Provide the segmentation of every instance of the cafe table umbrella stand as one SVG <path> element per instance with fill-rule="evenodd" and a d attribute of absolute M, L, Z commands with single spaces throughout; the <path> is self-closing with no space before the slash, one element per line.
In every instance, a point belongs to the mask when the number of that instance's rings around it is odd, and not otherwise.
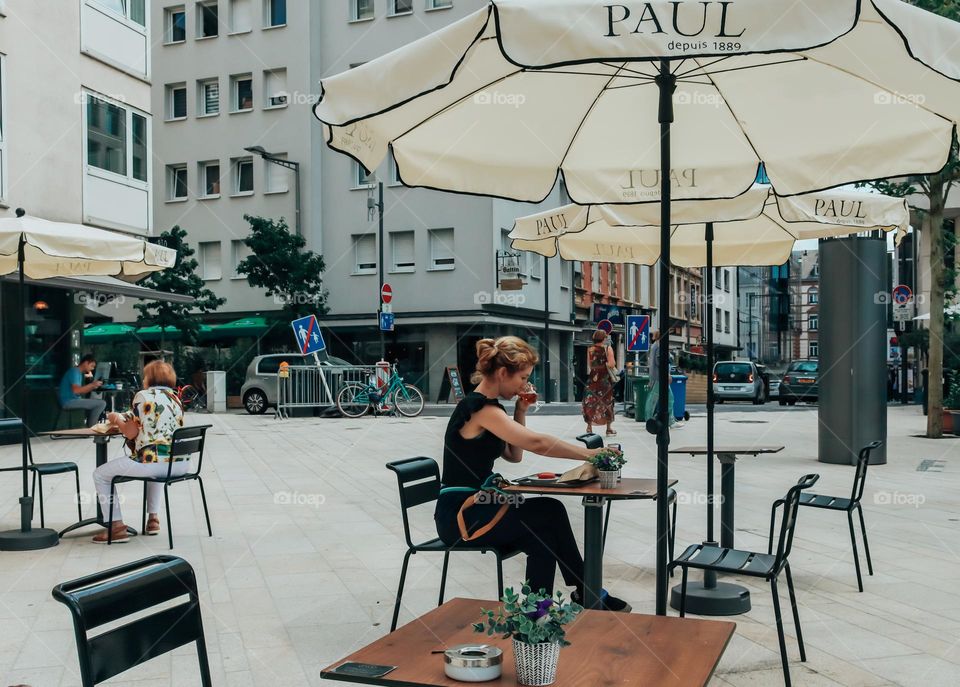
<path fill-rule="evenodd" d="M 22 494 L 19 500 L 21 519 L 20 529 L 0 531 L 0 551 L 26 551 L 46 548 L 58 545 L 59 537 L 55 529 L 32 527 L 33 500 L 28 487 L 28 410 L 26 375 L 27 337 L 24 323 L 25 301 L 25 273 L 30 270 L 32 280 L 59 276 L 100 275 L 139 275 L 173 266 L 177 253 L 168 248 L 151 244 L 139 239 L 87 226 L 53 222 L 27 216 L 22 209 L 17 209 L 16 218 L 0 219 L 0 274 L 11 273 L 14 265 L 18 275 L 17 323 L 23 336 L 20 364 L 20 416 L 22 420 L 21 454 L 22 462 Z"/>
<path fill-rule="evenodd" d="M 593 0 L 491 0 L 486 7 L 400 49 L 321 82 L 322 94 L 313 112 L 323 124 L 328 145 L 373 171 L 392 153 L 400 182 L 407 186 L 542 203 L 561 177 L 572 200 L 582 203 L 660 201 L 661 229 L 661 389 L 668 386 L 670 224 L 671 198 L 718 199 L 740 196 L 754 182 L 760 162 L 780 194 L 797 194 L 856 181 L 937 171 L 946 163 L 960 111 L 960 24 L 896 0 L 736 0 L 729 2 L 652 2 L 604 5 Z M 667 580 L 666 492 L 669 438 L 665 403 L 657 419 L 658 470 L 656 607 L 659 614 L 666 613 Z M 657 141 L 643 125 L 657 109 L 660 130 Z M 674 96 L 691 103 L 675 123 Z M 650 184 L 632 182 L 652 173 L 660 177 Z M 671 130 L 677 126 L 676 150 L 671 150 Z"/>
<path fill-rule="evenodd" d="M 768 185 L 757 184 L 742 196 L 724 201 L 677 201 L 675 218 L 690 226 L 678 225 L 673 232 L 683 267 L 706 267 L 707 436 L 706 441 L 707 486 L 707 535 L 704 544 L 718 546 L 714 536 L 715 495 L 714 480 L 714 389 L 711 379 L 713 367 L 713 295 L 715 223 L 723 228 L 720 266 L 760 264 L 778 265 L 788 260 L 796 240 L 833 237 L 870 231 L 896 231 L 898 241 L 905 236 L 909 225 L 909 210 L 905 200 L 868 192 L 837 189 L 787 198 L 776 198 Z M 513 249 L 526 250 L 548 257 L 559 255 L 567 260 L 617 262 L 650 265 L 657 261 L 656 205 L 638 204 L 630 206 L 567 206 L 517 219 L 511 234 Z M 750 611 L 749 590 L 737 584 L 718 583 L 715 571 L 705 571 L 703 581 L 688 584 L 686 608 L 699 615 L 733 615 Z M 673 588 L 671 605 L 679 609 L 680 587 Z M 697 238 L 702 223 L 702 240 Z"/>

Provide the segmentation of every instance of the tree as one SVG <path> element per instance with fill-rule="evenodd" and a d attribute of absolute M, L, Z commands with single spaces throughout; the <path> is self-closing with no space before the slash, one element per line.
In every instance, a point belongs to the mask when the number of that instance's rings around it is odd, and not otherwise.
<path fill-rule="evenodd" d="M 322 276 L 325 266 L 323 256 L 304 249 L 305 239 L 301 236 L 290 233 L 286 222 L 283 218 L 275 220 L 245 214 L 244 219 L 250 223 L 252 233 L 244 239 L 245 245 L 252 251 L 252 255 L 243 259 L 237 267 L 238 274 L 246 275 L 249 285 L 265 289 L 267 297 L 272 297 L 282 308 L 276 319 L 292 320 L 310 314 L 324 315 L 329 311 L 325 303 L 327 293 L 323 286 Z"/>
<path fill-rule="evenodd" d="M 215 311 L 225 303 L 226 299 L 218 297 L 209 289 L 205 287 L 202 278 L 195 273 L 198 263 L 192 256 L 196 253 L 185 240 L 187 233 L 177 225 L 170 230 L 161 233 L 159 242 L 177 251 L 177 259 L 174 267 L 150 274 L 140 285 L 160 292 L 190 296 L 194 299 L 194 303 L 180 303 L 146 300 L 133 306 L 139 312 L 136 323 L 158 326 L 162 328 L 173 326 L 182 332 L 183 340 L 189 344 L 196 343 L 201 322 L 196 315 Z M 163 328 L 161 330 L 161 351 L 164 346 Z"/>

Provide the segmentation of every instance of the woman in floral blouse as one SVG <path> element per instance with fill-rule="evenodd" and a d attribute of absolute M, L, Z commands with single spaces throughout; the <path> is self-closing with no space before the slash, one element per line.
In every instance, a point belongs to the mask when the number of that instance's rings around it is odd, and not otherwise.
<path fill-rule="evenodd" d="M 176 383 L 176 375 L 172 365 L 158 360 L 146 365 L 143 372 L 144 389 L 135 395 L 130 413 L 108 413 L 107 420 L 118 428 L 127 441 L 132 454 L 118 457 L 95 469 L 94 480 L 102 512 L 108 516 L 110 511 L 111 481 L 115 476 L 166 477 L 169 467 L 173 433 L 183 425 L 183 408 L 173 388 Z M 147 482 L 147 500 L 148 520 L 144 535 L 157 535 L 160 531 L 158 512 L 162 487 L 161 483 Z M 115 502 L 113 506 L 112 542 L 125 543 L 129 538 L 121 513 L 120 504 Z M 189 462 L 177 457 L 170 476 L 179 476 L 187 472 Z M 105 531 L 92 538 L 95 543 L 107 543 L 109 533 Z"/>

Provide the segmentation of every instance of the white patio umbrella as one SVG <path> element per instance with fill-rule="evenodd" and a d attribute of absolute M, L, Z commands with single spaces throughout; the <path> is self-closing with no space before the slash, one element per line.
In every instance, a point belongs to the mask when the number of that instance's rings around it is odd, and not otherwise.
<path fill-rule="evenodd" d="M 403 184 L 535 202 L 544 199 L 561 176 L 575 203 L 661 201 L 661 332 L 669 329 L 670 199 L 718 199 L 738 196 L 753 185 L 761 161 L 778 195 L 804 193 L 858 180 L 938 171 L 946 162 L 960 109 L 960 25 L 896 0 L 805 0 L 654 1 L 603 4 L 597 0 L 490 0 L 488 6 L 433 34 L 347 72 L 322 81 L 322 97 L 314 109 L 331 147 L 375 170 L 392 150 Z M 664 403 L 658 428 L 657 613 L 666 613 L 668 428 Z M 661 349 L 661 387 L 668 383 L 667 341 Z"/>
<path fill-rule="evenodd" d="M 132 277 L 174 266 L 177 251 L 135 237 L 77 224 L 53 222 L 23 214 L 23 210 L 17 210 L 17 217 L 0 219 L 0 276 L 17 272 L 19 279 L 17 323 L 26 338 L 24 323 L 24 278 L 41 279 L 56 277 L 90 275 Z M 28 411 L 25 377 L 20 380 L 20 415 L 23 422 L 21 522 L 20 529 L 0 532 L 0 550 L 31 550 L 49 547 L 59 543 L 56 530 L 31 527 L 32 499 L 28 491 L 27 417 Z M 21 374 L 26 375 L 26 342 L 25 338 L 21 354 Z"/>
<path fill-rule="evenodd" d="M 672 219 L 675 223 L 670 239 L 673 264 L 685 267 L 706 267 L 706 326 L 707 375 L 713 371 L 713 270 L 714 266 L 779 265 L 787 262 L 797 240 L 827 238 L 872 231 L 895 232 L 898 243 L 909 229 L 909 211 L 906 200 L 862 191 L 832 190 L 783 198 L 776 197 L 769 186 L 757 184 L 742 196 L 725 200 L 674 202 Z M 513 248 L 571 260 L 653 265 L 660 259 L 658 206 L 649 204 L 626 205 L 567 206 L 517 219 L 511 234 Z M 687 609 L 701 615 L 731 615 L 749 610 L 749 595 L 738 585 L 717 582 L 716 573 L 707 573 L 687 590 Z M 714 407 L 713 384 L 707 379 L 707 530 L 705 542 L 714 543 Z M 676 587 L 674 600 L 682 593 Z"/>

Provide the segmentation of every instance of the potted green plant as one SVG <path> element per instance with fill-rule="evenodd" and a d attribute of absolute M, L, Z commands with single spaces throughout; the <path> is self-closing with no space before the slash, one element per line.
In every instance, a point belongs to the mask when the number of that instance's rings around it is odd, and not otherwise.
<path fill-rule="evenodd" d="M 615 488 L 622 468 L 626 461 L 622 453 L 614 448 L 605 448 L 590 458 L 589 462 L 597 468 L 600 476 L 600 488 Z"/>
<path fill-rule="evenodd" d="M 955 434 L 960 434 L 960 371 L 954 370 L 948 373 L 948 378 L 950 381 L 950 393 L 944 398 L 943 405 L 943 431 Z"/>
<path fill-rule="evenodd" d="M 564 602 L 562 593 L 551 596 L 542 589 L 535 593 L 525 582 L 519 595 L 511 588 L 504 589 L 503 606 L 496 611 L 481 609 L 483 620 L 473 626 L 476 632 L 485 633 L 489 636 L 500 634 L 503 639 L 512 638 L 515 660 L 517 680 L 522 685 L 540 686 L 549 685 L 555 682 L 560 648 L 570 644 L 565 638 L 564 626 L 574 620 L 584 607 L 572 602 Z"/>

